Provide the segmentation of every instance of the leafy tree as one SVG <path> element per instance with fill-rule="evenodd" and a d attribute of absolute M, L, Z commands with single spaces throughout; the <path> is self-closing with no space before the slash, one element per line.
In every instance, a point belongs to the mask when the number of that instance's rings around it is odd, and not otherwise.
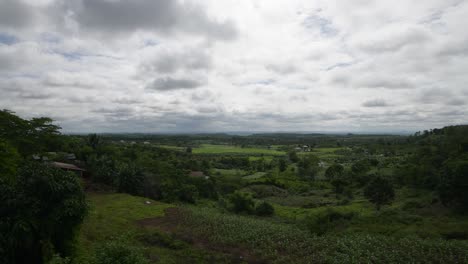
<path fill-rule="evenodd" d="M 342 177 L 344 173 L 344 168 L 342 165 L 338 164 L 334 164 L 327 168 L 326 172 L 325 170 L 325 175 L 327 179 L 331 180 Z"/>
<path fill-rule="evenodd" d="M 47 150 L 55 150 L 61 143 L 59 131 L 60 127 L 53 124 L 53 120 L 47 117 L 35 118 L 30 120 L 22 119 L 9 110 L 0 110 L 0 138 L 9 142 L 12 146 L 16 148 L 21 155 L 25 156 L 40 152 Z"/>
<path fill-rule="evenodd" d="M 16 169 L 17 171 L 18 164 L 20 161 L 20 157 L 16 149 L 6 142 L 0 139 L 0 177 L 11 177 L 16 174 Z"/>
<path fill-rule="evenodd" d="M 468 162 L 464 160 L 452 160 L 446 163 L 444 170 L 444 175 L 441 183 L 438 189 L 439 195 L 443 204 L 447 206 L 451 206 L 462 210 L 462 212 L 468 212 Z"/>
<path fill-rule="evenodd" d="M 299 161 L 299 158 L 296 152 L 294 151 L 290 151 L 288 154 L 288 156 L 291 162 L 295 163 Z"/>
<path fill-rule="evenodd" d="M 382 205 L 389 204 L 393 201 L 395 197 L 395 193 L 392 185 L 387 179 L 377 176 L 368 184 L 364 190 L 364 196 L 371 202 L 375 205 L 377 210 L 381 210 L 380 209 Z"/>
<path fill-rule="evenodd" d="M 122 164 L 118 173 L 117 186 L 117 192 L 123 192 L 128 193 L 134 195 L 140 195 L 144 193 L 144 189 L 145 177 L 142 170 L 138 168 L 135 164 Z"/>
<path fill-rule="evenodd" d="M 29 163 L 20 168 L 17 178 L 9 182 L 0 178 L 0 263 L 41 263 L 51 258 L 55 250 L 64 257 L 71 254 L 75 231 L 82 221 L 87 211 L 87 206 L 84 193 L 76 175 L 39 163 Z"/>
<path fill-rule="evenodd" d="M 101 144 L 101 137 L 99 135 L 95 134 L 89 134 L 88 137 L 87 142 L 88 140 L 88 145 L 95 151 L 97 151 L 98 148 Z"/>
<path fill-rule="evenodd" d="M 285 171 L 287 167 L 287 163 L 285 159 L 283 158 L 279 160 L 279 168 L 280 172 L 284 172 Z"/>
<path fill-rule="evenodd" d="M 318 164 L 319 162 L 319 158 L 313 155 L 306 155 L 301 158 L 297 164 L 298 166 L 298 174 L 299 176 L 304 178 L 313 180 L 318 172 L 319 170 Z"/>
<path fill-rule="evenodd" d="M 116 161 L 112 158 L 106 155 L 99 156 L 95 155 L 91 155 L 88 159 L 88 166 L 91 173 L 92 180 L 97 183 L 100 183 L 112 186 L 116 183 L 118 174 L 117 166 Z"/>

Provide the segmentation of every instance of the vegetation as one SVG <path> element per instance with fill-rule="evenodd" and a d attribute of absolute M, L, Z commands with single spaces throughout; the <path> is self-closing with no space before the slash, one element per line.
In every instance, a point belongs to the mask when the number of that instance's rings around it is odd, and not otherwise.
<path fill-rule="evenodd" d="M 50 118 L 23 119 L 5 109 L 0 114 L 0 263 L 85 263 L 376 263 L 468 263 L 468 126 L 456 126 L 420 132 L 410 136 L 371 135 L 267 134 L 236 136 L 221 134 L 185 135 L 115 134 L 63 135 Z M 54 162 L 70 163 L 84 170 L 83 176 L 58 168 Z"/>

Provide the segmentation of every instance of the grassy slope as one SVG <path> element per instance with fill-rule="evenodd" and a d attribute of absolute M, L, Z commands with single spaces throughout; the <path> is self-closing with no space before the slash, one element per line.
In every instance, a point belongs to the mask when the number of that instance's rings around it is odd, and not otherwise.
<path fill-rule="evenodd" d="M 164 215 L 164 210 L 172 205 L 152 201 L 149 205 L 145 204 L 146 198 L 132 196 L 127 194 L 88 194 L 88 199 L 90 206 L 90 211 L 81 228 L 78 240 L 78 259 L 77 263 L 88 262 L 96 245 L 104 241 L 129 232 L 130 239 L 134 239 L 136 235 L 140 231 L 135 222 L 136 220 Z"/>
<path fill-rule="evenodd" d="M 190 263 L 194 264 L 199 263 L 231 263 L 232 255 L 208 250 L 191 245 L 167 236 L 164 243 L 159 240 L 153 243 L 143 242 L 142 237 L 160 237 L 161 231 L 158 226 L 149 228 L 137 224 L 137 220 L 162 217 L 166 208 L 175 207 L 174 205 L 159 202 L 140 197 L 133 196 L 119 193 L 120 194 L 88 194 L 88 198 L 90 206 L 90 213 L 86 218 L 82 226 L 78 236 L 77 253 L 73 263 L 80 264 L 93 264 L 92 259 L 94 252 L 99 245 L 115 238 L 124 236 L 126 242 L 130 245 L 143 248 L 145 254 L 151 263 L 165 263 L 169 264 Z M 152 204 L 146 204 L 145 201 L 150 201 Z M 177 248 L 172 245 L 179 245 Z"/>

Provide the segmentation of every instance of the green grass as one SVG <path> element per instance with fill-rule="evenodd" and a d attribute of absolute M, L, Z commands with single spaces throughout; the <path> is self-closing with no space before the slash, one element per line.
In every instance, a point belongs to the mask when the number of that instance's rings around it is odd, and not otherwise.
<path fill-rule="evenodd" d="M 174 150 L 181 151 L 185 151 L 186 149 L 185 147 L 181 147 L 169 145 L 157 145 L 158 147 L 163 148 Z"/>
<path fill-rule="evenodd" d="M 249 161 L 256 161 L 262 159 L 264 159 L 265 162 L 270 162 L 272 161 L 274 157 L 272 156 L 249 156 Z"/>
<path fill-rule="evenodd" d="M 135 233 L 140 231 L 135 223 L 136 220 L 161 216 L 165 215 L 163 210 L 173 205 L 158 202 L 143 198 L 120 193 L 118 194 L 88 194 L 88 202 L 90 206 L 90 210 L 81 228 L 78 238 L 78 262 L 86 262 L 90 257 L 90 253 L 92 253 L 95 246 L 101 242 L 108 240 L 125 233 L 130 233 L 130 237 L 133 238 Z M 147 200 L 151 201 L 151 204 L 144 204 Z"/>
<path fill-rule="evenodd" d="M 126 244 L 142 248 L 145 255 L 150 261 L 150 263 L 165 263 L 169 264 L 188 263 L 229 263 L 231 256 L 223 253 L 210 251 L 185 243 L 165 234 L 166 242 L 169 241 L 170 245 L 157 243 L 153 244 L 143 241 L 142 238 L 149 235 L 162 234 L 158 227 L 142 227 L 136 224 L 136 221 L 147 218 L 160 217 L 164 216 L 164 210 L 175 205 L 162 203 L 145 198 L 132 196 L 127 194 L 88 194 L 88 198 L 90 206 L 90 211 L 84 222 L 78 235 L 75 257 L 72 264 L 93 264 L 93 256 L 97 247 L 105 242 L 124 235 Z M 183 245 L 179 247 L 172 247 L 171 245 Z M 152 204 L 144 204 L 149 200 Z"/>
<path fill-rule="evenodd" d="M 264 154 L 262 155 L 276 156 L 285 155 L 285 152 L 271 149 L 263 148 L 254 148 L 248 147 L 242 148 L 238 146 L 226 145 L 221 145 L 203 144 L 199 146 L 201 147 L 193 148 L 193 154 L 234 154 L 259 155 Z"/>
<path fill-rule="evenodd" d="M 256 172 L 256 173 L 246 176 L 245 176 L 242 178 L 248 180 L 253 179 L 257 179 L 262 177 L 266 175 L 266 172 Z"/>

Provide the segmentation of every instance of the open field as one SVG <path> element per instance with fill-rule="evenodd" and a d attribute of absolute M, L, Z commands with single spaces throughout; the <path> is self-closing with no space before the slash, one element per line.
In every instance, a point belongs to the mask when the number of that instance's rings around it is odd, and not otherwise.
<path fill-rule="evenodd" d="M 279 156 L 287 154 L 282 151 L 275 150 L 266 148 L 254 148 L 246 147 L 244 148 L 236 146 L 226 145 L 222 145 L 202 144 L 201 146 L 193 149 L 193 154 L 237 154 L 256 155 L 260 155 Z"/>

